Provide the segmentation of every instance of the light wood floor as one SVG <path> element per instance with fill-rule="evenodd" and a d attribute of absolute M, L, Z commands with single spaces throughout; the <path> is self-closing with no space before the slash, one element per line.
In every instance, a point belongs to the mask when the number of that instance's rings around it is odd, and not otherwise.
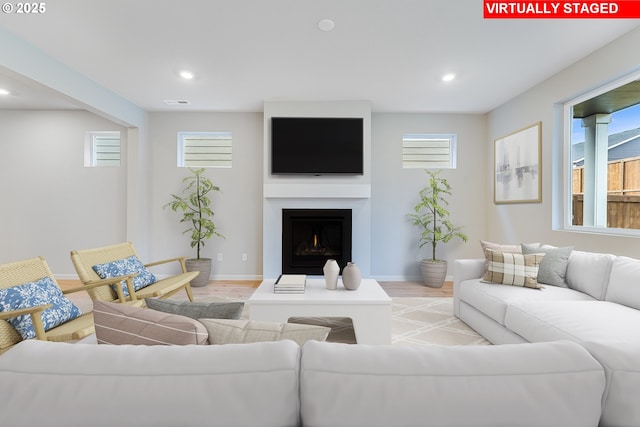
<path fill-rule="evenodd" d="M 381 281 L 380 284 L 389 296 L 394 297 L 453 297 L 453 286 L 452 282 L 447 282 L 440 288 L 430 288 L 419 282 L 400 282 L 396 281 L 392 282 Z M 217 280 L 210 281 L 206 288 L 208 294 L 216 294 L 228 296 L 242 296 L 247 295 L 247 291 L 251 288 L 256 289 L 259 285 L 261 281 L 228 281 Z M 73 280 L 57 280 L 60 286 L 63 290 L 82 285 L 79 281 Z"/>

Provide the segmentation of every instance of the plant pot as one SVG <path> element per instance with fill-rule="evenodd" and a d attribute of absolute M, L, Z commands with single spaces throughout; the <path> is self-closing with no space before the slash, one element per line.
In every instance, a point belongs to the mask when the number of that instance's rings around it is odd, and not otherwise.
<path fill-rule="evenodd" d="M 186 259 L 185 262 L 187 271 L 198 271 L 201 273 L 191 280 L 191 287 L 200 287 L 205 286 L 208 284 L 210 276 L 212 260 L 209 258 L 200 258 L 198 259 Z"/>
<path fill-rule="evenodd" d="M 421 262 L 421 268 L 423 280 L 424 284 L 429 287 L 438 288 L 442 287 L 445 281 L 447 272 L 447 261 L 442 260 L 438 260 L 434 261 L 430 259 L 423 259 Z"/>

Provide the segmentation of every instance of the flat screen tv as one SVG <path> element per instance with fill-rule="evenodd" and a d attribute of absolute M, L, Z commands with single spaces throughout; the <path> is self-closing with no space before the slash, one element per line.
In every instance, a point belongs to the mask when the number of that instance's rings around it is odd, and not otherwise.
<path fill-rule="evenodd" d="M 298 117 L 271 117 L 271 174 L 306 174 L 321 175 L 325 174 L 354 175 L 363 175 L 363 118 Z"/>

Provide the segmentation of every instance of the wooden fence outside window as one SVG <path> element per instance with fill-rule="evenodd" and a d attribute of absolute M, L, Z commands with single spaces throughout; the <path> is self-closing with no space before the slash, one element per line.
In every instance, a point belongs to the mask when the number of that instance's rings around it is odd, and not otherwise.
<path fill-rule="evenodd" d="M 609 162 L 608 167 L 607 228 L 619 228 L 640 229 L 640 157 L 633 157 Z M 572 190 L 573 198 L 572 203 L 573 225 L 583 225 L 584 166 L 573 168 L 572 175 Z"/>

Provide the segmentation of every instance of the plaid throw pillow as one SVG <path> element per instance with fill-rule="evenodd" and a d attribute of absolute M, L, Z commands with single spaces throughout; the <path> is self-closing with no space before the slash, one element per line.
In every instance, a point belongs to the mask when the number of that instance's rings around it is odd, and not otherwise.
<path fill-rule="evenodd" d="M 537 277 L 539 265 L 545 254 L 525 254 L 504 252 L 487 249 L 485 252 L 487 263 L 487 270 L 482 279 L 486 282 L 524 287 L 538 289 L 543 288 L 537 281 Z"/>

